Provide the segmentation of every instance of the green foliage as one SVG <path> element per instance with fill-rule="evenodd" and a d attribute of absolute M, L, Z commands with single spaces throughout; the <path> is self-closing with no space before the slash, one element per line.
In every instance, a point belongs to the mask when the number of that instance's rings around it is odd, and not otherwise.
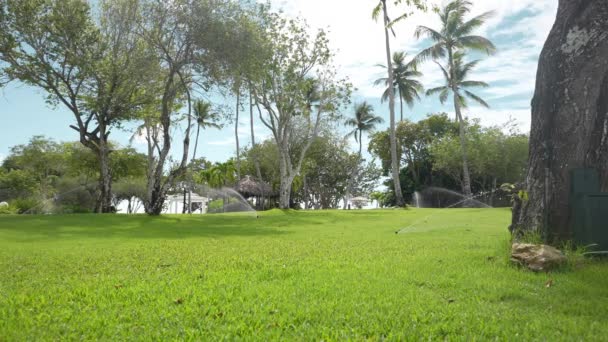
<path fill-rule="evenodd" d="M 420 100 L 420 94 L 422 94 L 424 90 L 423 84 L 416 79 L 422 77 L 422 73 L 418 70 L 417 65 L 415 60 L 408 62 L 405 61 L 408 55 L 404 52 L 395 52 L 392 57 L 393 77 L 393 93 L 398 95 L 401 104 L 400 108 L 401 114 L 401 120 L 403 120 L 403 101 L 411 108 L 416 100 Z M 387 77 L 377 79 L 374 83 L 374 85 L 383 85 L 387 86 L 389 81 Z M 389 98 L 389 93 L 391 91 L 387 88 L 383 93 L 381 97 L 381 102 L 386 102 Z M 380 65 L 381 67 L 386 68 L 386 66 Z"/>
<path fill-rule="evenodd" d="M 0 199 L 3 201 L 16 198 L 26 197 L 35 193 L 38 187 L 38 184 L 34 175 L 26 170 L 15 170 L 7 171 L 3 168 L 0 168 Z"/>
<path fill-rule="evenodd" d="M 18 214 L 19 210 L 19 208 L 15 207 L 16 206 L 8 205 L 4 206 L 0 205 L 0 215 L 11 215 Z"/>
<path fill-rule="evenodd" d="M 468 158 L 472 180 L 480 189 L 489 190 L 493 187 L 493 179 L 497 179 L 498 185 L 504 182 L 515 183 L 522 181 L 527 163 L 528 155 L 527 149 L 528 143 L 528 136 L 520 134 L 505 134 L 499 127 L 481 127 L 477 122 L 468 123 L 466 141 L 468 152 Z M 433 143 L 430 151 L 433 158 L 434 167 L 447 173 L 456 181 L 461 181 L 462 163 L 460 148 L 460 139 L 453 135 L 440 139 Z"/>
<path fill-rule="evenodd" d="M 13 199 L 10 203 L 11 207 L 15 208 L 19 214 L 41 214 L 46 213 L 42 205 L 41 200 L 33 197 L 26 198 L 19 198 Z"/>
<path fill-rule="evenodd" d="M 601 340 L 608 335 L 608 309 L 601 301 L 607 295 L 608 265 L 604 262 L 590 262 L 570 271 L 540 274 L 511 267 L 504 258 L 509 237 L 505 229 L 511 213 L 504 209 L 315 211 L 274 211 L 258 213 L 259 219 L 238 214 L 160 216 L 153 218 L 140 215 L 78 215 L 21 217 L 3 216 L 0 220 L 0 317 L 0 336 L 7 340 L 128 340 L 135 335 L 142 340 L 250 340 L 512 340 L 515 336 L 523 340 Z M 416 223 L 410 230 L 396 236 L 394 230 Z"/>
<path fill-rule="evenodd" d="M 355 141 L 359 143 L 359 155 L 361 155 L 362 143 L 362 133 L 369 133 L 373 132 L 378 124 L 382 124 L 384 121 L 381 116 L 375 116 L 374 110 L 372 106 L 366 102 L 364 102 L 359 104 L 355 104 L 355 117 L 349 119 L 345 121 L 345 125 L 354 128 L 347 136 L 354 136 Z"/>

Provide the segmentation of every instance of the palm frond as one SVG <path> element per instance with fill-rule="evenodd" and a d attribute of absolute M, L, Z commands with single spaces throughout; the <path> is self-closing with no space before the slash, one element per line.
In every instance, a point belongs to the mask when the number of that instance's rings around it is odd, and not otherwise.
<path fill-rule="evenodd" d="M 388 87 L 387 88 L 383 93 L 381 97 L 381 103 L 382 103 L 386 102 L 389 98 L 389 91 L 390 91 Z"/>
<path fill-rule="evenodd" d="M 358 121 L 356 120 L 357 119 L 351 118 L 347 120 L 346 119 L 345 124 L 346 126 L 350 126 L 357 127 L 358 125 Z"/>
<path fill-rule="evenodd" d="M 476 29 L 482 26 L 485 22 L 497 13 L 494 11 L 488 11 L 469 20 L 463 23 L 455 32 L 455 36 L 460 37 L 464 36 L 469 35 Z"/>
<path fill-rule="evenodd" d="M 439 99 L 441 104 L 445 104 L 447 101 L 449 94 L 449 89 L 450 88 L 446 87 L 439 93 Z"/>
<path fill-rule="evenodd" d="M 464 89 L 465 94 L 470 98 L 481 105 L 486 108 L 488 108 L 490 107 L 488 103 L 487 103 L 480 97 L 469 91 L 465 90 Z"/>
<path fill-rule="evenodd" d="M 366 125 L 371 125 L 380 124 L 384 123 L 384 119 L 383 118 L 378 116 L 374 116 L 374 117 L 369 119 L 366 121 Z"/>
<path fill-rule="evenodd" d="M 424 62 L 428 60 L 434 60 L 442 58 L 446 56 L 446 52 L 444 47 L 444 43 L 438 43 L 423 50 L 414 58 L 416 63 L 420 63 Z"/>
<path fill-rule="evenodd" d="M 459 46 L 470 49 L 476 51 L 484 52 L 489 55 L 496 53 L 496 48 L 492 42 L 488 39 L 484 37 L 480 36 L 471 35 L 467 36 L 459 37 L 457 43 Z"/>
<path fill-rule="evenodd" d="M 449 84 L 451 80 L 450 79 L 449 73 L 447 71 L 439 62 L 435 62 L 442 72 L 447 83 Z"/>
<path fill-rule="evenodd" d="M 437 31 L 433 29 L 423 25 L 419 25 L 416 29 L 414 35 L 416 39 L 427 38 L 429 38 L 435 42 L 440 42 L 445 41 L 445 37 L 440 33 Z"/>
<path fill-rule="evenodd" d="M 388 82 L 388 78 L 384 77 L 382 78 L 380 78 L 374 81 L 374 86 L 377 86 L 383 84 L 387 84 Z"/>
<path fill-rule="evenodd" d="M 456 77 L 458 82 L 461 82 L 466 79 L 466 78 L 471 70 L 475 68 L 480 61 L 481 60 L 475 60 L 470 62 L 463 65 L 462 64 L 462 60 L 460 59 L 459 58 L 458 63 L 455 71 Z"/>
<path fill-rule="evenodd" d="M 459 94 L 458 93 L 458 98 L 461 108 L 468 108 L 468 103 L 466 99 L 463 95 Z"/>
<path fill-rule="evenodd" d="M 377 5 L 374 8 L 372 12 L 372 19 L 375 21 L 377 21 L 380 16 L 380 14 L 383 10 L 381 1 L 379 1 Z"/>
<path fill-rule="evenodd" d="M 445 90 L 449 91 L 449 87 L 445 86 L 439 86 L 441 87 L 437 87 L 429 89 L 426 90 L 426 96 L 432 96 L 440 93 L 444 91 Z"/>
<path fill-rule="evenodd" d="M 477 81 L 464 81 L 460 82 L 460 87 L 480 87 L 485 88 L 489 87 L 489 84 L 485 83 L 487 82 Z"/>

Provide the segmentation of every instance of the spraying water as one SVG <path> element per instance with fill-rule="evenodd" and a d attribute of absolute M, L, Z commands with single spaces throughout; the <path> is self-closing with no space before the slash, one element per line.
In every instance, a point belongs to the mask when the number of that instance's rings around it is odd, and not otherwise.
<path fill-rule="evenodd" d="M 257 212 L 249 202 L 239 193 L 233 189 L 225 187 L 219 188 L 212 188 L 205 186 L 198 186 L 196 192 L 203 196 L 207 197 L 209 200 L 207 204 L 207 213 L 213 214 L 216 213 L 242 213 L 249 214 L 253 216 L 257 216 Z"/>
<path fill-rule="evenodd" d="M 443 207 L 444 209 L 453 208 L 462 204 L 466 202 L 469 208 L 471 203 L 476 205 L 477 208 L 492 208 L 492 207 L 482 202 L 475 199 L 488 194 L 485 192 L 479 194 L 471 197 L 467 197 L 457 192 L 441 188 L 431 187 L 426 189 L 428 190 L 444 192 L 453 196 L 456 195 L 462 199 L 445 207 Z M 399 234 L 403 231 L 411 228 L 421 222 L 426 221 L 429 217 L 438 215 L 437 213 L 433 213 L 424 217 L 413 222 L 409 225 L 396 231 L 395 234 Z M 414 199 L 415 203 L 418 201 L 417 208 L 421 197 L 417 191 L 414 195 Z M 418 196 L 415 195 L 418 194 Z"/>
<path fill-rule="evenodd" d="M 483 202 L 475 199 L 488 194 L 484 192 L 469 198 L 462 194 L 448 189 L 436 187 L 429 187 L 420 192 L 414 192 L 414 203 L 417 208 L 430 207 L 449 208 L 461 205 L 468 207 L 485 208 L 489 208 L 492 207 Z"/>
<path fill-rule="evenodd" d="M 421 202 L 421 196 L 420 192 L 416 191 L 415 193 L 414 191 L 413 197 L 414 203 L 413 203 L 416 208 L 421 208 L 423 204 Z"/>

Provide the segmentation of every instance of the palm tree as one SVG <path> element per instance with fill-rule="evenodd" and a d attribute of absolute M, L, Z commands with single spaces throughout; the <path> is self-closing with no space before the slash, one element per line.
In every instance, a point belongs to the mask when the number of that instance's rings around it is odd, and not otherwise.
<path fill-rule="evenodd" d="M 235 181 L 236 179 L 236 168 L 234 162 L 232 160 L 222 163 L 217 163 L 208 169 L 201 171 L 199 175 L 202 181 L 212 188 L 220 189 Z M 225 193 L 221 191 L 222 195 L 223 207 L 223 211 L 225 211 L 227 197 Z"/>
<path fill-rule="evenodd" d="M 198 145 L 200 129 L 212 128 L 221 129 L 221 125 L 217 124 L 218 119 L 219 119 L 217 114 L 211 112 L 211 103 L 202 100 L 198 100 L 194 102 L 193 108 L 194 116 L 193 114 L 194 123 L 197 127 L 194 150 L 193 153 L 192 160 L 196 160 L 197 145 Z"/>
<path fill-rule="evenodd" d="M 395 104 L 394 87 L 388 87 L 389 110 L 390 116 L 390 136 L 391 162 L 392 176 L 394 185 L 395 197 L 397 206 L 402 206 L 405 204 L 401 188 L 399 176 L 399 160 L 397 156 L 397 150 L 395 128 Z M 388 15 L 386 0 L 381 0 L 372 12 L 372 18 L 377 21 L 382 12 L 384 28 L 387 65 L 388 76 L 387 81 L 389 85 L 394 84 L 393 65 L 392 67 L 390 44 L 389 33 L 389 29 L 392 23 Z"/>
<path fill-rule="evenodd" d="M 423 86 L 416 78 L 422 76 L 422 73 L 417 70 L 417 66 L 414 60 L 407 63 L 405 61 L 407 54 L 404 52 L 395 52 L 393 55 L 393 66 L 394 72 L 393 93 L 398 92 L 400 103 L 400 121 L 403 121 L 403 102 L 405 102 L 411 109 L 415 100 L 420 100 L 419 93 L 423 92 Z M 382 84 L 389 85 L 388 78 L 384 77 L 385 78 L 380 78 L 374 82 L 374 85 L 378 85 Z M 389 89 L 387 87 L 382 96 L 380 101 L 385 102 L 389 97 Z M 378 65 L 384 68 L 387 67 L 383 65 Z"/>
<path fill-rule="evenodd" d="M 195 124 L 197 128 L 196 135 L 195 144 L 191 161 L 191 166 L 193 161 L 196 159 L 196 155 L 199 138 L 200 130 L 201 128 L 206 129 L 204 128 L 212 127 L 217 129 L 221 129 L 220 125 L 216 123 L 219 119 L 217 114 L 211 112 L 211 103 L 204 101 L 200 100 L 196 100 L 193 105 L 193 111 L 194 113 L 192 118 L 194 122 L 192 128 Z M 191 188 L 193 187 L 191 183 L 188 192 L 188 200 L 187 209 L 188 213 L 191 213 L 191 197 L 192 193 Z M 185 197 L 186 193 L 184 191 L 184 203 L 186 203 Z M 184 205 L 184 210 L 186 207 Z"/>
<path fill-rule="evenodd" d="M 463 17 L 470 12 L 471 1 L 465 0 L 453 0 L 437 13 L 443 27 L 438 31 L 426 26 L 418 26 L 415 32 L 416 38 L 429 38 L 435 43 L 418 54 L 416 60 L 420 62 L 430 59 L 436 60 L 447 57 L 447 69 L 441 67 L 447 82 L 447 86 L 453 94 L 456 119 L 459 123 L 459 130 L 463 163 L 463 192 L 466 197 L 471 197 L 471 185 L 465 138 L 465 126 L 461 111 L 465 104 L 460 87 L 483 86 L 482 84 L 463 83 L 467 73 L 476 64 L 461 65 L 464 52 L 468 50 L 484 52 L 490 55 L 496 51 L 495 47 L 491 41 L 484 37 L 472 34 L 474 30 L 482 26 L 488 18 L 492 16 L 494 12 L 487 12 L 466 21 Z M 430 90 L 430 94 L 439 93 L 440 97 L 445 101 L 450 92 L 435 89 Z M 484 102 L 480 98 L 464 93 L 469 97 L 480 103 Z M 459 72 L 465 74 L 459 76 Z"/>
<path fill-rule="evenodd" d="M 374 111 L 372 106 L 366 102 L 365 102 L 355 105 L 355 117 L 348 119 L 345 123 L 346 125 L 355 128 L 347 136 L 354 136 L 355 140 L 359 143 L 359 159 L 361 159 L 362 151 L 362 132 L 368 132 L 373 131 L 376 127 L 376 125 L 384 122 L 384 120 L 379 116 L 374 115 Z"/>

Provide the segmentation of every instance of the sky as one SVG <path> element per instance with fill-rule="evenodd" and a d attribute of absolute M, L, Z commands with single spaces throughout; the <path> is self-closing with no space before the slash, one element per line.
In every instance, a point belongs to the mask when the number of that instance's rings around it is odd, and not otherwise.
<path fill-rule="evenodd" d="M 530 104 L 534 90 L 538 57 L 555 18 L 558 2 L 554 0 L 474 0 L 471 16 L 492 10 L 496 14 L 476 33 L 488 37 L 497 46 L 498 52 L 492 56 L 475 55 L 482 59 L 471 75 L 471 79 L 488 82 L 491 87 L 475 91 L 491 105 L 490 109 L 472 105 L 464 112 L 467 117 L 480 119 L 483 126 L 503 125 L 512 119 L 523 133 L 530 129 Z M 378 0 L 271 0 L 272 6 L 283 11 L 286 16 L 303 17 L 309 25 L 312 32 L 320 27 L 329 31 L 330 45 L 336 54 L 334 63 L 340 76 L 349 78 L 356 89 L 352 98 L 353 103 L 366 101 L 373 105 L 376 113 L 386 120 L 378 129 L 385 129 L 388 125 L 388 104 L 379 102 L 383 88 L 373 86 L 373 80 L 386 76 L 377 64 L 386 64 L 383 26 L 371 19 L 371 12 Z M 62 106 L 54 108 L 45 103 L 45 94 L 40 90 L 15 82 L 0 90 L 0 161 L 9 154 L 11 146 L 26 143 L 33 135 L 43 135 L 61 141 L 73 141 L 78 139 L 77 132 L 69 128 L 74 116 Z M 392 51 L 406 51 L 410 57 L 430 45 L 430 41 L 417 41 L 413 34 L 417 24 L 437 28 L 439 23 L 435 13 L 416 13 L 395 26 L 396 37 L 391 37 Z M 198 156 L 203 156 L 212 161 L 224 161 L 235 154 L 234 125 L 227 125 L 224 129 L 203 131 L 199 141 Z M 424 118 L 428 113 L 445 112 L 453 116 L 453 103 L 442 105 L 437 99 L 423 97 L 421 101 L 405 111 L 404 117 L 414 121 Z M 435 64 L 428 62 L 419 67 L 423 75 L 421 81 L 427 89 L 442 84 L 441 72 Z M 241 147 L 250 144 L 249 118 L 246 112 L 238 127 Z M 123 146 L 129 146 L 130 130 L 114 130 L 110 138 Z M 271 137 L 269 131 L 254 117 L 256 141 Z M 392 1 L 387 1 L 392 18 L 406 12 L 404 5 L 394 6 Z M 234 103 L 234 99 L 215 94 L 209 96 L 215 103 L 226 105 Z M 136 138 L 132 146 L 143 152 L 144 142 Z M 173 156 L 181 155 L 180 144 L 174 143 Z M 344 116 L 352 115 L 353 107 L 344 110 Z M 446 1 L 430 0 L 431 4 L 443 5 Z M 352 150 L 357 150 L 357 143 L 352 139 Z M 367 137 L 364 136 L 364 151 L 367 145 Z M 175 141 L 181 138 L 177 132 Z"/>

